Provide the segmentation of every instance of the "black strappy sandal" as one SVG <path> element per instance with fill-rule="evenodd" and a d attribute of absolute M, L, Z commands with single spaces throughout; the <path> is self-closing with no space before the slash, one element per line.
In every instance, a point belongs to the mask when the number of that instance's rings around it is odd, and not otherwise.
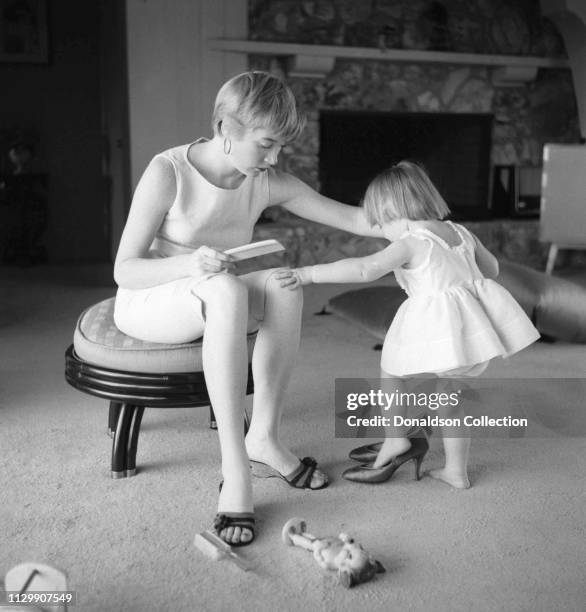
<path fill-rule="evenodd" d="M 216 514 L 213 524 L 214 529 L 217 535 L 225 542 L 231 546 L 243 546 L 251 544 L 255 538 L 255 518 L 253 513 L 224 512 Z M 221 535 L 221 531 L 230 527 L 238 527 L 249 530 L 253 537 L 247 541 L 232 542 L 227 540 Z"/>
<path fill-rule="evenodd" d="M 312 457 L 305 457 L 300 460 L 300 465 L 290 474 L 284 475 L 265 463 L 257 461 L 251 460 L 250 463 L 255 477 L 264 478 L 279 478 L 283 480 L 293 488 L 315 490 L 326 488 L 330 483 L 326 480 L 322 485 L 315 487 L 310 487 L 313 474 L 317 468 L 317 461 Z"/>

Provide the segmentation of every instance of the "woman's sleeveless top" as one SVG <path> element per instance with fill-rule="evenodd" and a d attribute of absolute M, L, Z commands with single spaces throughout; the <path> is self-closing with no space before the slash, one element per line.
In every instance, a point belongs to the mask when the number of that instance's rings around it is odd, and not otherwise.
<path fill-rule="evenodd" d="M 151 252 L 154 256 L 165 257 L 191 252 L 201 246 L 205 245 L 222 250 L 251 242 L 254 227 L 263 210 L 269 205 L 269 177 L 271 170 L 252 176 L 246 176 L 240 185 L 234 189 L 224 189 L 214 185 L 204 178 L 188 159 L 188 153 L 191 147 L 198 142 L 173 148 L 156 155 L 172 164 L 176 179 L 176 198 L 164 218 L 151 247 Z"/>

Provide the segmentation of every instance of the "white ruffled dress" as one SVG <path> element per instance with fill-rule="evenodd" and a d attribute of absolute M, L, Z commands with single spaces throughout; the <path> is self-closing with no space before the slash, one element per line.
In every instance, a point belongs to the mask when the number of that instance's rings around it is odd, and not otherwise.
<path fill-rule="evenodd" d="M 495 281 L 484 278 L 475 261 L 475 244 L 473 236 L 462 226 L 447 221 L 459 236 L 461 242 L 452 248 L 440 237 L 424 228 L 406 232 L 403 237 L 409 235 L 429 243 L 429 252 L 425 262 L 416 268 L 395 270 L 395 275 L 399 284 L 408 293 L 408 298 L 398 310 L 386 335 L 381 356 L 381 367 L 385 372 L 397 376 L 431 373 L 439 374 L 460 368 L 480 364 L 498 356 L 506 357 L 528 346 L 539 338 L 539 333 L 511 294 Z"/>

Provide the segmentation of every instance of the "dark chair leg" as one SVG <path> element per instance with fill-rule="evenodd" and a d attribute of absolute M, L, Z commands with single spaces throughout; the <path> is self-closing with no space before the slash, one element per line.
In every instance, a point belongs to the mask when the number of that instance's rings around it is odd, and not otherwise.
<path fill-rule="evenodd" d="M 145 407 L 135 406 L 132 415 L 130 426 L 127 450 L 126 455 L 126 477 L 134 476 L 136 473 L 136 454 L 141 422 Z"/>
<path fill-rule="evenodd" d="M 129 437 L 131 422 L 135 409 L 132 404 L 123 403 L 121 406 L 112 445 L 111 476 L 116 479 L 126 477 L 127 462 L 127 450 L 129 442 Z"/>
<path fill-rule="evenodd" d="M 111 401 L 110 403 L 108 421 L 108 435 L 113 438 L 114 436 L 119 415 L 122 404 L 119 402 Z"/>

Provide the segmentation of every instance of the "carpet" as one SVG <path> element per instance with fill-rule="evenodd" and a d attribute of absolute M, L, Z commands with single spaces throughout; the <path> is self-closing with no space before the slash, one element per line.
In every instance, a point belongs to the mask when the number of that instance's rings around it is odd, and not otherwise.
<path fill-rule="evenodd" d="M 450 612 L 522 612 L 530 610 L 582 610 L 586 595 L 584 495 L 585 441 L 561 427 L 547 438 L 473 440 L 470 461 L 471 490 L 458 492 L 428 477 L 416 482 L 410 469 L 399 469 L 390 482 L 369 487 L 342 480 L 341 472 L 350 465 L 347 451 L 365 441 L 335 438 L 334 379 L 377 376 L 380 353 L 373 351 L 370 335 L 336 316 L 314 316 L 333 295 L 359 287 L 338 284 L 306 287 L 301 350 L 285 398 L 282 440 L 299 456 L 315 456 L 332 481 L 325 491 L 296 491 L 277 479 L 253 481 L 258 525 L 257 541 L 241 553 L 255 564 L 255 571 L 245 573 L 225 561 L 212 562 L 193 546 L 194 534 L 212 526 L 220 477 L 217 433 L 209 429 L 207 409 L 146 410 L 139 440 L 136 477 L 112 481 L 109 474 L 111 440 L 106 433 L 108 402 L 82 394 L 65 384 L 63 354 L 70 342 L 77 317 L 84 308 L 113 294 L 112 286 L 91 285 L 91 274 L 79 274 L 74 282 L 69 270 L 56 271 L 41 267 L 1 276 L 5 317 L 0 346 L 0 491 L 0 577 L 19 562 L 36 561 L 66 570 L 70 588 L 78 593 L 78 612 L 311 611 L 400 610 Z M 309 531 L 318 536 L 349 532 L 388 569 L 372 581 L 349 590 L 339 586 L 336 574 L 321 570 L 308 552 L 282 544 L 281 529 L 291 517 L 306 518 Z M 507 363 L 494 363 L 492 377 L 584 377 L 585 344 L 537 343 Z M 444 459 L 441 440 L 434 434 L 422 469 L 438 468 Z M 553 406 L 549 418 L 566 423 L 565 408 Z"/>

